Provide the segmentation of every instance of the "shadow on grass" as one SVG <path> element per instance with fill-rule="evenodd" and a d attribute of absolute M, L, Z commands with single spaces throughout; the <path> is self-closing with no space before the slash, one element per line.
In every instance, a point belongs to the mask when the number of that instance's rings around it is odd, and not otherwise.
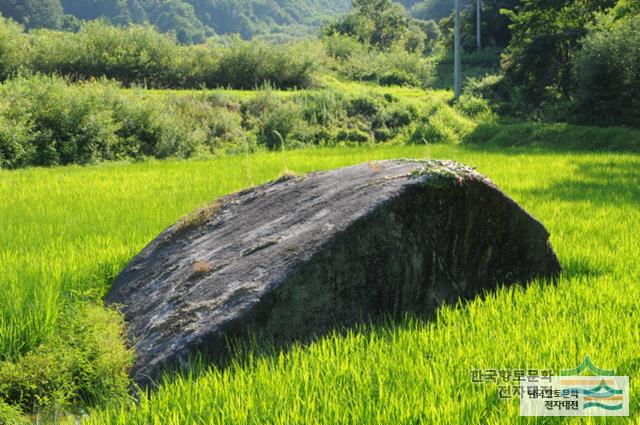
<path fill-rule="evenodd" d="M 234 369 L 250 370 L 262 362 L 277 363 L 282 361 L 282 357 L 299 350 L 313 349 L 314 344 L 324 345 L 326 341 L 338 339 L 342 341 L 356 336 L 355 345 L 364 345 L 360 349 L 366 351 L 367 345 L 376 340 L 393 341 L 400 331 L 427 329 L 437 321 L 442 308 L 464 308 L 477 300 L 485 300 L 492 297 L 496 292 L 511 288 L 526 288 L 530 285 L 542 282 L 549 285 L 557 285 L 559 277 L 553 278 L 539 278 L 530 282 L 507 284 L 499 284 L 494 288 L 488 288 L 469 298 L 465 297 L 443 302 L 432 311 L 424 312 L 384 313 L 380 316 L 374 317 L 368 316 L 349 324 L 335 323 L 332 327 L 314 334 L 292 340 L 279 340 L 273 336 L 265 333 L 236 334 L 232 332 L 230 336 L 225 339 L 224 348 L 212 357 L 205 348 L 193 352 L 181 366 L 168 365 L 163 368 L 161 377 L 142 387 L 136 387 L 136 391 L 153 391 L 158 387 L 184 378 L 197 379 L 215 370 L 222 372 Z M 431 347 L 425 345 L 423 354 L 430 361 L 441 355 Z M 499 399 L 491 392 L 486 395 L 488 401 Z M 493 401 L 485 405 L 495 407 Z"/>
<path fill-rule="evenodd" d="M 595 157 L 584 160 L 576 160 L 577 171 L 572 175 L 557 181 L 549 186 L 525 190 L 527 194 L 537 197 L 548 197 L 550 193 L 556 198 L 563 201 L 579 203 L 587 202 L 600 207 L 615 205 L 630 205 L 637 206 L 640 202 L 640 158 L 628 158 L 623 161 L 615 162 Z M 584 208 L 584 206 L 576 206 L 576 208 Z"/>
<path fill-rule="evenodd" d="M 134 387 L 135 393 L 154 390 L 161 386 L 186 377 L 190 379 L 197 379 L 204 376 L 213 370 L 224 371 L 236 368 L 241 369 L 250 369 L 263 362 L 277 362 L 280 358 L 300 349 L 305 350 L 318 343 L 322 344 L 324 340 L 345 339 L 356 335 L 363 337 L 358 339 L 358 343 L 367 344 L 373 339 L 391 339 L 392 335 L 404 329 L 415 329 L 425 327 L 437 318 L 437 310 L 427 314 L 417 314 L 407 313 L 403 316 L 385 315 L 381 317 L 362 319 L 350 325 L 341 324 L 337 323 L 329 329 L 306 337 L 293 340 L 281 341 L 270 335 L 263 333 L 251 333 L 247 335 L 233 335 L 226 338 L 224 348 L 213 357 L 205 349 L 197 350 L 190 354 L 187 361 L 179 365 L 172 364 L 163 366 L 160 378 L 150 381 L 149 385 Z M 431 352 L 429 347 L 425 347 L 425 356 L 434 358 L 435 354 Z M 471 300 L 461 301 L 465 303 Z"/>
<path fill-rule="evenodd" d="M 578 277 L 582 277 L 597 278 L 608 274 L 612 271 L 610 267 L 604 269 L 602 266 L 596 267 L 590 262 L 588 258 L 577 258 L 570 258 L 562 260 L 563 269 L 562 276 L 564 279 L 571 280 Z"/>

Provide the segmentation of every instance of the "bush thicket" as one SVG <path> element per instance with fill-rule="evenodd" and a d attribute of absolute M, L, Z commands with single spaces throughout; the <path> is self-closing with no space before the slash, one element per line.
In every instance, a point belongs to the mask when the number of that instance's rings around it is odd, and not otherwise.
<path fill-rule="evenodd" d="M 15 75 L 26 64 L 24 59 L 29 56 L 29 40 L 26 34 L 24 34 L 21 26 L 10 20 L 5 19 L 0 16 L 0 82 Z"/>
<path fill-rule="evenodd" d="M 100 81 L 83 83 L 75 86 L 57 77 L 36 77 L 10 80 L 0 86 L 0 168 L 14 168 L 29 165 L 51 166 L 78 163 L 94 163 L 99 161 L 148 156 L 162 157 L 175 156 L 188 156 L 194 153 L 196 139 L 192 137 L 188 125 L 164 106 L 150 99 L 123 95 L 116 84 Z"/>
<path fill-rule="evenodd" d="M 296 37 L 303 37 L 315 31 L 325 19 L 342 14 L 351 6 L 351 0 L 263 0 L 259 1 L 233 0 L 28 0 L 3 0 L 0 4 L 0 14 L 13 19 L 30 28 L 74 29 L 81 20 L 103 20 L 111 24 L 121 26 L 135 24 L 150 23 L 160 31 L 175 34 L 181 43 L 197 43 L 214 34 L 239 34 L 246 39 L 258 36 L 289 40 Z"/>
<path fill-rule="evenodd" d="M 21 423 L 23 413 L 37 413 L 46 417 L 74 409 L 82 408 L 127 397 L 130 383 L 126 372 L 133 362 L 133 353 L 126 348 L 121 334 L 123 327 L 121 315 L 101 306 L 79 303 L 62 314 L 55 333 L 36 348 L 19 358 L 0 360 L 0 423 Z"/>
<path fill-rule="evenodd" d="M 139 86 L 153 88 L 186 88 L 217 87 L 243 89 L 253 89 L 267 83 L 277 88 L 305 88 L 314 85 L 314 75 L 332 71 L 348 79 L 378 82 L 385 85 L 428 86 L 433 74 L 433 63 L 419 51 L 409 51 L 403 47 L 403 40 L 384 50 L 379 50 L 350 36 L 334 35 L 318 41 L 302 41 L 276 46 L 262 41 L 247 42 L 235 37 L 222 44 L 213 40 L 203 44 L 186 46 L 178 44 L 174 36 L 160 33 L 150 26 L 113 27 L 101 22 L 86 23 L 76 32 L 64 32 L 42 29 L 25 34 L 21 26 L 0 17 L 0 81 L 15 76 L 20 70 L 24 74 L 35 73 L 64 76 L 74 81 L 88 80 L 103 77 L 116 80 L 127 86 Z"/>
<path fill-rule="evenodd" d="M 601 16 L 597 24 L 589 32 L 582 42 L 582 48 L 575 56 L 576 90 L 576 108 L 580 121 L 590 122 L 605 125 L 619 125 L 638 126 L 640 122 L 640 13 L 617 19 L 610 15 Z"/>
<path fill-rule="evenodd" d="M 330 59 L 327 63 L 327 67 L 346 79 L 371 82 L 386 86 L 396 85 L 405 86 L 428 87 L 433 81 L 435 67 L 433 61 L 418 52 L 408 52 L 400 45 L 393 46 L 389 49 L 381 51 L 361 42 L 350 36 L 335 34 L 323 38 L 323 44 Z"/>
<path fill-rule="evenodd" d="M 225 152 L 251 151 L 259 148 L 285 149 L 311 145 L 356 144 L 399 140 L 414 133 L 416 125 L 452 134 L 445 137 L 429 135 L 420 137 L 420 141 L 435 142 L 454 142 L 478 120 L 490 120 L 492 115 L 485 101 L 475 98 L 465 97 L 453 108 L 440 98 L 399 99 L 388 93 L 344 93 L 334 89 L 307 91 L 284 95 L 266 87 L 254 95 L 238 97 L 219 92 L 204 91 L 192 94 L 166 95 L 139 90 L 123 90 L 115 83 L 104 80 L 89 81 L 75 84 L 59 77 L 36 76 L 12 79 L 0 85 L 0 168 L 16 168 L 33 165 L 43 166 L 96 163 L 107 160 L 178 157 Z"/>
<path fill-rule="evenodd" d="M 312 82 L 312 74 L 319 60 L 314 56 L 318 50 L 303 42 L 277 46 L 258 41 L 248 42 L 234 37 L 225 45 L 212 41 L 206 44 L 187 46 L 178 44 L 174 36 L 160 33 L 152 27 L 135 25 L 124 28 L 110 26 L 102 22 L 92 22 L 82 25 L 79 31 L 74 33 L 42 29 L 25 34 L 19 25 L 0 17 L 0 79 L 6 79 L 20 70 L 35 73 L 62 75 L 77 81 L 103 77 L 116 80 L 128 86 L 139 86 L 161 88 L 229 87 L 243 89 L 252 89 L 266 82 L 280 88 L 309 87 Z"/>

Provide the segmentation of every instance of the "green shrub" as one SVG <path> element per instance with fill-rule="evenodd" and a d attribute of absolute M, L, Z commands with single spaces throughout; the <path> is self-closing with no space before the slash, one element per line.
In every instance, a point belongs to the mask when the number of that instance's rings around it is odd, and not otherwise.
<path fill-rule="evenodd" d="M 384 75 L 394 75 L 404 81 L 403 85 L 410 85 L 422 87 L 428 87 L 433 80 L 435 69 L 432 62 L 430 61 L 420 53 L 411 53 L 399 48 L 392 48 L 389 52 L 385 52 L 377 57 L 373 65 L 380 71 L 377 74 L 379 83 Z"/>
<path fill-rule="evenodd" d="M 372 140 L 371 136 L 366 132 L 356 128 L 351 129 L 342 129 L 337 133 L 336 138 L 337 142 L 342 142 L 360 144 L 370 143 Z"/>
<path fill-rule="evenodd" d="M 0 114 L 0 168 L 12 168 L 25 166 L 29 164 L 34 154 L 35 145 L 33 143 L 32 127 L 27 116 L 21 116 L 13 117 L 4 110 Z M 5 106 L 0 101 L 0 106 Z"/>
<path fill-rule="evenodd" d="M 170 98 L 164 106 L 169 112 L 170 120 L 180 120 L 175 126 L 182 126 L 185 132 L 179 132 L 178 137 L 182 134 L 187 135 L 187 140 L 180 142 L 178 151 L 169 155 L 186 157 L 199 152 L 206 154 L 224 152 L 252 151 L 255 147 L 255 140 L 251 139 L 251 134 L 242 127 L 242 118 L 240 111 L 241 105 L 224 93 L 206 95 L 190 96 L 181 96 Z"/>
<path fill-rule="evenodd" d="M 456 110 L 468 117 L 474 119 L 481 121 L 491 121 L 493 116 L 491 108 L 486 100 L 482 98 L 471 96 L 466 94 L 461 96 L 454 106 Z"/>
<path fill-rule="evenodd" d="M 13 21 L 3 18 L 0 14 L 0 82 L 16 74 L 20 69 L 26 65 L 30 54 L 30 48 L 28 38 L 24 33 L 23 27 Z"/>
<path fill-rule="evenodd" d="M 65 80 L 55 77 L 35 77 L 10 80 L 0 86 L 0 167 L 13 168 L 29 165 L 39 165 L 43 166 L 94 163 L 106 160 L 152 156 L 162 158 L 170 156 L 186 157 L 194 153 L 200 140 L 194 135 L 200 124 L 187 120 L 164 103 L 155 99 L 135 95 L 125 96 L 115 84 L 100 81 L 71 85 Z"/>
<path fill-rule="evenodd" d="M 389 140 L 396 136 L 397 132 L 393 129 L 392 129 L 385 127 L 374 128 L 374 138 L 376 142 L 384 142 Z"/>
<path fill-rule="evenodd" d="M 112 26 L 96 21 L 83 24 L 77 33 L 48 30 L 39 30 L 26 35 L 20 27 L 8 21 L 0 21 L 0 80 L 5 79 L 22 67 L 37 73 L 64 76 L 73 80 L 86 80 L 103 77 L 116 80 L 128 86 L 139 86 L 161 88 L 171 87 L 178 88 L 225 87 L 252 89 L 268 82 L 279 88 L 309 87 L 313 82 L 311 75 L 317 64 L 323 61 L 319 45 L 310 43 L 291 44 L 276 46 L 257 41 L 249 42 L 235 39 L 226 45 L 211 42 L 194 46 L 179 45 L 174 36 L 160 33 L 151 26 L 131 25 L 124 28 Z"/>
<path fill-rule="evenodd" d="M 440 143 L 451 144 L 460 143 L 464 137 L 474 129 L 475 125 L 470 119 L 465 117 L 458 113 L 455 109 L 445 105 L 440 106 L 435 112 L 418 123 L 411 136 L 410 141 L 414 143 Z"/>
<path fill-rule="evenodd" d="M 256 96 L 242 102 L 240 109 L 241 112 L 246 119 L 251 118 L 256 118 L 268 112 L 273 110 L 281 103 L 281 99 L 279 99 L 273 91 L 270 86 L 266 85 Z"/>
<path fill-rule="evenodd" d="M 139 86 L 157 88 L 175 88 L 228 87 L 240 89 L 253 89 L 267 82 L 278 88 L 302 88 L 314 85 L 314 71 L 329 68 L 351 79 L 378 82 L 385 85 L 427 86 L 433 78 L 433 63 L 419 51 L 407 51 L 402 40 L 387 49 L 379 50 L 348 36 L 332 35 L 315 42 L 311 41 L 274 45 L 261 41 L 244 41 L 238 38 L 226 38 L 224 44 L 210 40 L 206 44 L 187 46 L 178 44 L 174 36 L 160 33 L 151 26 L 139 25 L 117 27 L 98 21 L 83 23 L 77 32 L 63 32 L 42 29 L 26 34 L 21 27 L 8 21 L 1 21 L 0 26 L 0 81 L 22 69 L 35 73 L 64 76 L 74 81 L 104 77 L 116 80 L 127 86 Z"/>
<path fill-rule="evenodd" d="M 10 166 L 18 166 L 26 162 L 37 165 L 48 165 L 95 162 L 101 159 L 113 159 L 113 146 L 116 141 L 115 132 L 119 126 L 114 121 L 109 105 L 112 103 L 112 85 L 88 84 L 76 89 L 70 89 L 66 83 L 58 79 L 39 78 L 11 80 L 0 87 L 0 95 L 9 107 L 0 108 L 4 120 L 11 122 L 12 117 L 24 117 L 12 142 L 2 135 L 5 154 L 4 163 Z M 12 148 L 6 149 L 11 144 Z"/>
<path fill-rule="evenodd" d="M 464 94 L 473 98 L 480 98 L 486 100 L 493 111 L 501 115 L 518 116 L 529 116 L 530 108 L 531 105 L 527 103 L 526 96 L 522 87 L 512 85 L 501 75 L 490 74 L 480 78 L 468 78 L 465 83 Z"/>
<path fill-rule="evenodd" d="M 407 72 L 403 70 L 392 70 L 384 73 L 378 80 L 380 85 L 385 86 L 418 86 L 420 82 L 416 76 L 412 75 Z"/>
<path fill-rule="evenodd" d="M 322 40 L 327 53 L 331 57 L 343 61 L 349 60 L 353 55 L 362 55 L 367 50 L 367 46 L 356 39 L 352 37 L 338 34 L 334 34 L 324 37 Z"/>
<path fill-rule="evenodd" d="M 0 425 L 31 425 L 32 421 L 17 408 L 6 403 L 0 400 Z"/>
<path fill-rule="evenodd" d="M 235 139 L 242 137 L 241 119 L 239 115 L 230 111 L 225 108 L 214 108 L 209 116 L 213 116 L 217 118 L 215 121 L 211 122 L 210 129 L 211 133 L 210 134 L 211 138 L 207 141 L 215 146 L 221 146 Z"/>
<path fill-rule="evenodd" d="M 345 105 L 345 98 L 338 93 L 332 90 L 322 90 L 324 91 L 305 94 L 300 98 L 302 105 L 302 114 L 305 121 L 310 124 L 329 125 L 334 121 L 344 119 Z"/>
<path fill-rule="evenodd" d="M 384 125 L 392 129 L 396 129 L 409 126 L 418 116 L 418 112 L 415 106 L 411 104 L 404 104 L 400 105 L 395 105 L 386 109 L 382 118 Z"/>
<path fill-rule="evenodd" d="M 376 82 L 385 85 L 405 85 L 426 87 L 432 82 L 435 68 L 431 62 L 419 52 L 411 53 L 397 46 L 387 51 L 380 51 L 365 47 L 352 50 L 349 55 L 335 61 L 332 67 L 337 73 L 352 80 Z M 331 43 L 332 38 L 325 42 Z"/>
<path fill-rule="evenodd" d="M 234 96 L 228 93 L 215 93 L 204 91 L 198 94 L 161 95 L 142 90 L 122 90 L 116 83 L 100 80 L 72 84 L 59 77 L 36 76 L 19 78 L 0 84 L 0 168 L 15 168 L 31 165 L 84 164 L 110 160 L 177 157 L 215 154 L 219 152 L 250 152 L 261 146 L 270 149 L 290 148 L 305 145 L 329 145 L 337 143 L 363 143 L 388 141 L 409 133 L 419 116 L 430 116 L 439 108 L 450 108 L 440 101 L 433 103 L 399 98 L 388 93 L 355 94 L 328 89 L 286 94 L 276 92 L 267 84 L 259 93 L 249 96 Z M 454 111 L 462 121 L 476 120 L 484 110 L 485 102 L 464 97 L 458 107 L 466 116 Z M 444 136 L 440 139 L 451 139 L 455 136 Z M 438 116 L 429 119 L 437 123 Z"/>
<path fill-rule="evenodd" d="M 100 306 L 80 303 L 67 311 L 58 319 L 56 332 L 40 346 L 19 358 L 0 362 L 0 414 L 6 416 L 19 410 L 23 412 L 35 412 L 78 409 L 127 396 L 129 383 L 127 370 L 132 364 L 133 355 L 125 346 L 121 335 L 123 324 L 120 314 Z"/>
<path fill-rule="evenodd" d="M 113 27 L 98 21 L 84 24 L 78 33 L 65 33 L 47 30 L 37 31 L 33 37 L 34 55 L 32 69 L 37 72 L 65 75 L 83 79 L 96 78 L 103 76 L 117 80 L 127 85 L 136 84 L 160 87 L 172 82 L 170 76 L 174 67 L 173 58 L 178 48 L 174 39 L 168 35 L 161 34 L 151 27 L 134 25 L 126 28 Z"/>
<path fill-rule="evenodd" d="M 321 146 L 334 145 L 336 141 L 336 130 L 332 127 L 316 126 L 302 126 L 295 135 L 296 139 L 303 145 L 317 145 Z"/>
<path fill-rule="evenodd" d="M 148 156 L 163 158 L 172 156 L 187 157 L 195 153 L 197 140 L 193 140 L 190 125 L 181 114 L 174 114 L 170 107 L 159 102 L 151 100 L 124 101 L 124 99 L 114 105 L 114 114 L 121 126 L 116 133 L 119 139 L 118 152 L 126 157 L 137 158 Z"/>
<path fill-rule="evenodd" d="M 577 85 L 576 98 L 579 121 L 607 125 L 619 125 L 638 126 L 640 122 L 640 14 L 627 16 L 615 21 L 611 16 L 602 16 L 597 25 L 590 29 L 587 35 L 582 41 L 582 48 L 574 58 Z"/>
<path fill-rule="evenodd" d="M 500 62 L 500 57 L 503 50 L 501 47 L 490 46 L 480 49 L 482 50 L 476 50 L 464 52 L 462 59 L 464 66 L 483 68 L 494 68 L 498 70 Z"/>
<path fill-rule="evenodd" d="M 310 73 L 314 65 L 313 61 L 301 49 L 297 49 L 293 46 L 274 46 L 258 41 L 246 41 L 236 40 L 227 47 L 222 49 L 217 72 L 217 86 L 228 86 L 236 88 L 253 89 L 267 82 L 278 88 L 307 87 L 312 83 Z"/>
<path fill-rule="evenodd" d="M 368 118 L 372 118 L 376 116 L 381 109 L 380 101 L 371 96 L 360 96 L 362 97 L 357 97 L 350 100 L 347 106 L 347 112 L 349 116 L 359 116 Z"/>
<path fill-rule="evenodd" d="M 47 165 L 81 163 L 95 163 L 102 159 L 114 159 L 113 147 L 117 141 L 116 132 L 119 126 L 115 121 L 111 110 L 104 107 L 103 103 L 105 99 L 104 92 L 96 95 L 92 92 L 93 88 L 86 90 L 78 90 L 71 96 L 66 87 L 53 85 L 46 93 L 42 93 L 42 100 L 33 102 L 36 109 L 32 111 L 38 134 L 36 141 L 36 157 L 34 162 L 39 165 Z M 34 90 L 34 94 L 38 95 L 38 90 Z"/>
<path fill-rule="evenodd" d="M 286 102 L 265 114 L 260 121 L 258 137 L 258 143 L 263 145 L 270 149 L 284 149 L 291 141 L 289 137 L 301 124 L 300 108 L 295 104 L 290 102 Z"/>

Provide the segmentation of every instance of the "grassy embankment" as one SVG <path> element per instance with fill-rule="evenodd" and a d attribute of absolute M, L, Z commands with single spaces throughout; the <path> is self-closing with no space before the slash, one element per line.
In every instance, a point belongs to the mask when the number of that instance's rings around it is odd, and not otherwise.
<path fill-rule="evenodd" d="M 58 360 L 69 352 L 100 353 L 83 357 L 97 370 L 97 381 L 78 381 L 86 393 L 101 393 L 92 382 L 106 383 L 113 403 L 122 400 L 117 385 L 108 386 L 110 377 L 119 382 L 118 369 L 128 361 L 126 352 L 118 350 L 118 319 L 99 306 L 112 278 L 154 235 L 189 211 L 218 196 L 274 178 L 286 168 L 298 172 L 331 168 L 379 158 L 420 157 L 453 158 L 478 167 L 548 226 L 566 273 L 557 285 L 534 284 L 528 287 L 502 290 L 458 307 L 442 307 L 434 321 L 417 320 L 327 337 L 307 347 L 295 347 L 281 355 L 257 356 L 224 370 L 207 369 L 191 377 L 182 376 L 162 385 L 158 392 L 143 396 L 137 407 L 127 402 L 90 413 L 87 423 L 419 423 L 514 423 L 518 414 L 518 401 L 498 401 L 496 385 L 472 385 L 469 374 L 472 368 L 572 368 L 589 354 L 597 364 L 631 376 L 632 414 L 637 415 L 640 368 L 636 348 L 640 338 L 640 297 L 637 229 L 640 217 L 639 155 L 626 153 L 572 153 L 524 148 L 486 149 L 482 146 L 433 146 L 385 146 L 357 148 L 325 148 L 221 157 L 210 160 L 169 161 L 0 172 L 2 235 L 0 242 L 0 349 L 3 357 L 39 346 L 50 347 L 49 354 L 22 366 L 20 377 L 37 376 L 31 384 L 40 385 L 51 375 L 75 379 L 73 360 L 36 375 L 32 370 L 49 359 Z M 94 329 L 105 338 L 60 343 L 62 320 L 78 324 L 96 323 Z M 67 314 L 82 308 L 82 316 Z M 108 402 L 88 399 L 87 404 Z M 82 398 L 70 402 L 83 405 Z"/>
<path fill-rule="evenodd" d="M 371 85 L 328 81 L 323 88 L 291 91 L 280 91 L 267 88 L 253 92 L 229 90 L 167 91 L 123 90 L 116 84 L 104 80 L 73 84 L 56 77 L 33 77 L 10 80 L 0 85 L 0 168 L 19 168 L 32 165 L 50 166 L 76 164 L 86 164 L 125 159 L 210 156 L 221 153 L 253 152 L 264 149 L 278 150 L 312 146 L 353 145 L 401 142 L 410 139 L 418 143 L 431 142 L 453 142 L 480 122 L 491 121 L 493 117 L 486 102 L 472 97 L 456 106 L 450 104 L 451 94 L 446 91 L 427 91 L 405 88 L 383 88 Z"/>
<path fill-rule="evenodd" d="M 326 76 L 322 88 L 290 91 L 280 91 L 267 88 L 258 91 L 210 90 L 160 91 L 124 90 L 114 83 L 97 81 L 74 85 L 54 76 L 12 79 L 0 85 L 0 168 L 19 168 L 32 165 L 46 166 L 95 163 L 112 160 L 174 157 L 185 158 L 202 157 L 226 153 L 253 152 L 266 149 L 277 150 L 314 146 L 369 145 L 380 143 L 485 143 L 492 140 L 505 144 L 555 141 L 566 147 L 585 149 L 639 150 L 640 131 L 567 126 L 552 124 L 503 124 L 491 110 L 485 100 L 465 95 L 454 105 L 449 91 L 396 87 L 382 87 L 369 84 L 337 81 Z"/>

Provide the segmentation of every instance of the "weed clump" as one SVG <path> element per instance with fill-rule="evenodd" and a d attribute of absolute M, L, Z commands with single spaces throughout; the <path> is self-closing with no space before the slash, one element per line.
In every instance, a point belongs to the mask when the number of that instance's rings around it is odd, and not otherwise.
<path fill-rule="evenodd" d="M 473 131 L 477 125 L 475 121 L 459 113 L 453 108 L 447 105 L 443 105 L 433 113 L 422 118 L 416 126 L 410 138 L 411 142 L 416 143 L 432 143 L 453 144 L 460 143 L 465 136 Z"/>
<path fill-rule="evenodd" d="M 190 213 L 184 217 L 175 225 L 174 230 L 176 233 L 181 232 L 204 225 L 210 219 L 219 211 L 220 205 L 217 201 L 207 205 Z"/>
<path fill-rule="evenodd" d="M 78 303 L 68 309 L 57 322 L 56 332 L 35 349 L 20 357 L 0 361 L 0 423 L 20 423 L 23 414 L 36 413 L 46 415 L 54 415 L 60 411 L 77 412 L 100 403 L 127 398 L 129 386 L 127 370 L 132 364 L 134 354 L 125 347 L 122 335 L 123 323 L 121 314 L 98 305 Z"/>
<path fill-rule="evenodd" d="M 290 170 L 287 168 L 285 168 L 280 175 L 280 177 L 275 180 L 279 182 L 282 181 L 286 181 L 302 177 L 304 175 L 303 174 Z"/>
<path fill-rule="evenodd" d="M 209 273 L 213 270 L 213 266 L 209 261 L 205 260 L 198 260 L 192 264 L 192 271 L 194 275 L 203 275 Z"/>

